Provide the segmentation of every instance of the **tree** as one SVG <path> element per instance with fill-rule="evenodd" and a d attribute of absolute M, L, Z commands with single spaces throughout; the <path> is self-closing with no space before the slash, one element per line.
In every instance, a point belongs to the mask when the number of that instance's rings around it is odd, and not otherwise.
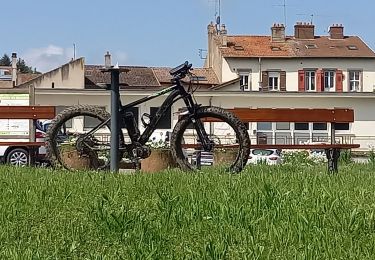
<path fill-rule="evenodd" d="M 19 72 L 24 73 L 34 73 L 34 71 L 32 67 L 31 66 L 27 66 L 25 61 L 23 59 L 19 58 L 17 61 L 17 68 Z"/>
<path fill-rule="evenodd" d="M 11 66 L 11 61 L 10 57 L 6 54 L 4 54 L 2 58 L 0 60 L 0 66 Z"/>

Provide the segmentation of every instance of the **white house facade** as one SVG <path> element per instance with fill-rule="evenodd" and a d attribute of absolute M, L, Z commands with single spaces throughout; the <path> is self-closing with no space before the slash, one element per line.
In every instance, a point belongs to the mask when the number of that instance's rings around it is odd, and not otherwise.
<path fill-rule="evenodd" d="M 337 128 L 338 142 L 353 143 L 361 143 L 361 149 L 368 149 L 375 145 L 375 139 L 373 130 L 375 126 L 375 68 L 375 54 L 358 36 L 346 36 L 342 25 L 331 25 L 328 36 L 318 36 L 314 34 L 315 29 L 314 25 L 306 23 L 297 23 L 294 28 L 295 32 L 293 36 L 286 36 L 284 24 L 274 24 L 271 28 L 271 33 L 267 36 L 255 36 L 229 35 L 224 25 L 217 31 L 213 24 L 208 25 L 208 52 L 205 67 L 213 69 L 218 77 L 220 84 L 214 87 L 214 91 L 223 93 L 228 97 L 229 93 L 233 93 L 236 98 L 219 101 L 221 106 L 230 108 L 235 107 L 284 108 L 327 108 L 342 107 L 355 109 L 355 122 L 351 124 L 340 124 Z M 287 143 L 316 142 L 328 140 L 330 131 L 328 124 L 318 123 L 254 123 L 249 124 L 249 133 L 254 141 L 280 144 Z"/>

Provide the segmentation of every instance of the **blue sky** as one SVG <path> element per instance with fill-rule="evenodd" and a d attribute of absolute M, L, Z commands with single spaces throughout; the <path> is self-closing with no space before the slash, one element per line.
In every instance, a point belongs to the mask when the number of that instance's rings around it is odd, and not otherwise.
<path fill-rule="evenodd" d="M 110 0 L 65 0 L 61 1 L 41 0 L 20 0 L 16 1 L 2 1 L 2 24 L 0 46 L 0 54 L 15 52 L 29 64 L 41 71 L 47 71 L 67 62 L 73 57 L 73 44 L 75 44 L 77 57 L 85 56 L 87 64 L 102 64 L 107 50 L 113 54 L 113 63 L 118 62 L 123 65 L 174 66 L 186 60 L 191 61 L 195 67 L 203 66 L 203 61 L 198 54 L 198 49 L 207 49 L 207 24 L 215 18 L 215 0 Z M 293 25 L 298 21 L 314 21 L 317 35 L 326 35 L 328 26 L 334 23 L 343 23 L 345 35 L 359 35 L 371 48 L 375 50 L 375 31 L 373 27 L 375 23 L 375 2 L 371 0 L 358 0 L 354 1 L 342 0 L 286 0 L 287 34 L 293 34 Z M 284 23 L 283 0 L 221 0 L 221 21 L 227 25 L 228 34 L 265 35 L 270 34 L 270 26 L 275 22 Z"/>

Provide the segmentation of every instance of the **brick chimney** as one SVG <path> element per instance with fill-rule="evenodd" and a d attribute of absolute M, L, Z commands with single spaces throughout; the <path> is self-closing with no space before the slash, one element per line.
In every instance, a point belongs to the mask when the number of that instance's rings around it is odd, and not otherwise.
<path fill-rule="evenodd" d="M 333 39 L 344 39 L 344 28 L 342 24 L 333 24 L 329 29 L 330 38 Z"/>
<path fill-rule="evenodd" d="M 106 68 L 110 68 L 112 66 L 111 61 L 111 55 L 108 50 L 107 53 L 105 55 L 105 66 Z"/>
<path fill-rule="evenodd" d="M 294 26 L 295 30 L 295 34 L 294 35 L 296 39 L 314 39 L 314 30 L 315 26 L 312 24 L 308 23 L 296 22 L 298 23 Z"/>
<path fill-rule="evenodd" d="M 11 64 L 12 68 L 12 80 L 13 86 L 14 88 L 17 84 L 17 55 L 16 53 L 12 53 L 12 60 Z"/>
<path fill-rule="evenodd" d="M 274 42 L 284 42 L 285 40 L 285 28 L 284 24 L 276 24 L 275 22 L 271 28 L 271 41 Z"/>
<path fill-rule="evenodd" d="M 222 47 L 227 47 L 227 31 L 224 23 L 223 25 L 222 23 L 220 31 L 220 35 L 221 43 Z"/>

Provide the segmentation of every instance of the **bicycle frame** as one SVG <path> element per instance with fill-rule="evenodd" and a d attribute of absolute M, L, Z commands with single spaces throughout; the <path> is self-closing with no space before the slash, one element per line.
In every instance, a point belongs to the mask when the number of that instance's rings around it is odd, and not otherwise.
<path fill-rule="evenodd" d="M 170 107 L 178 100 L 183 99 L 184 102 L 189 112 L 189 115 L 193 116 L 195 114 L 195 110 L 197 106 L 193 100 L 191 94 L 187 92 L 181 84 L 179 80 L 176 80 L 176 84 L 170 87 L 161 90 L 146 97 L 140 99 L 136 101 L 130 103 L 126 105 L 122 105 L 119 99 L 120 111 L 120 118 L 123 119 L 126 113 L 129 108 L 134 107 L 165 94 L 170 93 L 159 108 L 154 117 L 152 117 L 150 123 L 146 127 L 144 131 L 137 140 L 132 140 L 131 139 L 132 143 L 137 142 L 143 145 L 147 142 L 154 131 L 161 118 Z M 204 128 L 202 123 L 200 121 L 192 120 L 194 124 L 198 134 L 200 140 L 203 140 L 202 145 L 205 149 L 211 149 L 211 144 L 207 138 L 207 134 Z M 103 126 L 109 123 L 110 119 L 108 119 L 97 126 L 87 133 L 88 136 Z"/>

